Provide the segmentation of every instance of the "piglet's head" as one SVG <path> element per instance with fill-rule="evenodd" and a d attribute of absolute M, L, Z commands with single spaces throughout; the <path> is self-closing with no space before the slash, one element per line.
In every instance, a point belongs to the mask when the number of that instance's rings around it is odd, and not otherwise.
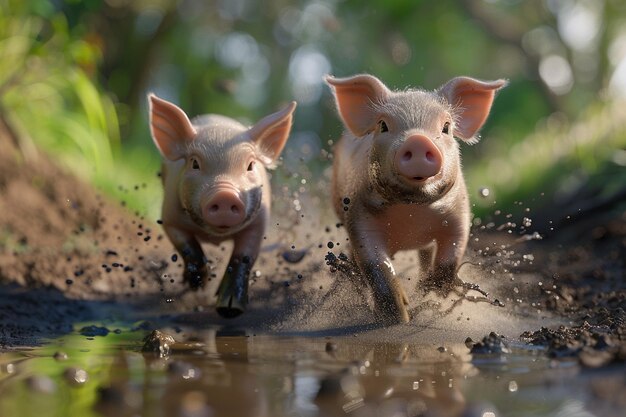
<path fill-rule="evenodd" d="M 212 235 L 229 235 L 242 229 L 254 219 L 262 205 L 269 205 L 269 196 L 263 199 L 262 188 L 267 182 L 266 168 L 274 166 L 284 147 L 289 135 L 296 103 L 292 102 L 280 111 L 267 116 L 248 129 L 230 118 L 214 115 L 202 116 L 191 121 L 180 107 L 150 94 L 150 125 L 152 137 L 163 158 L 171 162 L 171 175 L 178 175 L 176 190 L 165 190 L 165 198 L 178 198 L 181 205 L 195 223 Z"/>
<path fill-rule="evenodd" d="M 348 131 L 359 140 L 372 141 L 369 156 L 370 178 L 380 193 L 392 200 L 423 203 L 437 199 L 451 188 L 460 172 L 460 162 L 459 149 L 454 137 L 471 144 L 478 141 L 477 133 L 487 118 L 496 92 L 507 83 L 503 80 L 485 82 L 467 77 L 454 78 L 435 91 L 414 90 L 392 91 L 378 79 L 370 75 L 358 75 L 340 79 L 327 76 L 326 81 L 334 91 L 338 111 Z"/>

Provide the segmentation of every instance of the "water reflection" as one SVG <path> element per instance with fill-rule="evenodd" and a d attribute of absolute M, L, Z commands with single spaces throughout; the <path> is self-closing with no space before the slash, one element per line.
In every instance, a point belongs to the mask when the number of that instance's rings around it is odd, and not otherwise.
<path fill-rule="evenodd" d="M 162 329 L 176 338 L 168 356 L 139 352 L 143 332 L 130 332 L 89 340 L 80 335 L 68 336 L 48 346 L 30 351 L 5 353 L 0 358 L 0 415 L 39 416 L 54 410 L 58 415 L 100 416 L 105 417 L 156 416 L 212 417 L 225 416 L 407 416 L 560 415 L 575 408 L 583 414 L 598 402 L 598 398 L 589 398 L 589 392 L 603 393 L 601 404 L 610 411 L 616 402 L 607 398 L 607 386 L 614 393 L 626 391 L 623 370 L 605 371 L 604 375 L 581 376 L 577 363 L 548 360 L 542 353 L 511 346 L 512 353 L 497 353 L 472 356 L 468 347 L 462 343 L 443 346 L 420 340 L 402 343 L 370 338 L 365 333 L 351 336 L 306 338 L 260 335 L 237 329 Z M 67 369 L 83 369 L 88 378 L 80 385 L 67 380 Z M 68 360 L 56 361 L 53 354 L 61 348 L 68 352 Z"/>
<path fill-rule="evenodd" d="M 466 376 L 472 373 L 468 350 L 463 344 L 446 349 L 403 343 L 377 343 L 348 338 L 329 339 L 279 338 L 247 334 L 242 331 L 210 330 L 183 335 L 185 341 L 172 345 L 172 354 L 166 357 L 150 354 L 143 355 L 144 364 L 138 364 L 133 353 L 119 353 L 110 369 L 111 385 L 100 389 L 97 410 L 106 416 L 119 416 L 120 407 L 125 409 L 124 415 L 142 412 L 150 415 L 215 416 L 272 416 L 283 415 L 328 416 L 349 414 L 355 416 L 386 415 L 419 415 L 427 410 L 436 415 L 461 415 L 466 405 L 466 400 L 460 388 Z M 129 376 L 142 373 L 143 391 L 139 393 Z"/>

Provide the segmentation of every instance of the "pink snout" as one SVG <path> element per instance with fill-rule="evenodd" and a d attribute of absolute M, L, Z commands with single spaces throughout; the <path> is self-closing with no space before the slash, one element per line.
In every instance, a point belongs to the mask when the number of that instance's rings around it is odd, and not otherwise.
<path fill-rule="evenodd" d="M 245 208 L 243 202 L 237 193 L 233 190 L 218 190 L 209 200 L 205 205 L 204 210 L 204 219 L 209 225 L 220 228 L 227 228 L 236 226 L 242 223 L 245 218 Z"/>
<path fill-rule="evenodd" d="M 437 147 L 430 139 L 425 136 L 419 135 L 413 135 L 408 137 L 396 153 L 394 157 L 394 163 L 396 171 L 401 175 L 408 179 L 421 181 L 438 174 L 441 169 L 443 158 L 441 153 Z"/>

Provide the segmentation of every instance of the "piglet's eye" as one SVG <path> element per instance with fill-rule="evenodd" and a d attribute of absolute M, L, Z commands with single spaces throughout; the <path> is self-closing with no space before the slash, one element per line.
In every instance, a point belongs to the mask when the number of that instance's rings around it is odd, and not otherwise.
<path fill-rule="evenodd" d="M 381 133 L 388 132 L 388 130 L 389 130 L 385 121 L 383 120 L 381 120 L 378 122 L 379 126 L 379 130 Z"/>
<path fill-rule="evenodd" d="M 254 161 L 250 161 L 250 162 L 247 168 L 247 171 L 253 171 L 254 167 Z"/>
<path fill-rule="evenodd" d="M 192 169 L 197 170 L 201 169 L 200 168 L 199 162 L 194 158 L 192 158 L 191 161 Z"/>
<path fill-rule="evenodd" d="M 447 134 L 449 133 L 450 124 L 449 122 L 445 122 L 445 123 L 442 129 L 442 133 Z"/>

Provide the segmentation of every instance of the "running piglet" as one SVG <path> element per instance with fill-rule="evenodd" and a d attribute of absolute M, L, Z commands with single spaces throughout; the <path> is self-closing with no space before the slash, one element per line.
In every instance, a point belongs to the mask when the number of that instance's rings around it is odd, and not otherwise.
<path fill-rule="evenodd" d="M 433 92 L 417 89 L 392 91 L 373 75 L 358 75 L 347 78 L 326 77 L 326 81 L 333 91 L 338 112 L 347 130 L 334 148 L 333 201 L 335 210 L 347 229 L 351 245 L 353 259 L 372 290 L 375 304 L 384 322 L 406 322 L 410 319 L 406 307 L 408 300 L 396 277 L 391 258 L 399 250 L 418 249 L 423 279 L 428 286 L 445 292 L 451 288 L 456 278 L 456 271 L 464 254 L 468 240 L 470 224 L 470 207 L 461 165 L 459 146 L 454 137 L 471 144 L 478 141 L 477 133 L 488 117 L 496 92 L 507 84 L 504 80 L 482 81 L 467 77 L 454 78 Z"/>
<path fill-rule="evenodd" d="M 202 241 L 217 245 L 226 240 L 234 240 L 234 248 L 224 275 L 217 290 L 217 312 L 224 317 L 235 317 L 245 311 L 248 299 L 248 279 L 260 249 L 270 215 L 271 193 L 266 168 L 272 168 L 288 139 L 292 123 L 292 115 L 297 103 L 292 102 L 283 109 L 264 118 L 249 129 L 231 118 L 218 115 L 203 115 L 190 120 L 183 110 L 174 104 L 149 94 L 151 136 L 163 159 L 162 177 L 164 189 L 162 211 L 162 224 L 165 232 L 184 260 L 184 280 L 195 290 L 204 286 L 208 275 L 207 262 L 201 246 Z"/>

